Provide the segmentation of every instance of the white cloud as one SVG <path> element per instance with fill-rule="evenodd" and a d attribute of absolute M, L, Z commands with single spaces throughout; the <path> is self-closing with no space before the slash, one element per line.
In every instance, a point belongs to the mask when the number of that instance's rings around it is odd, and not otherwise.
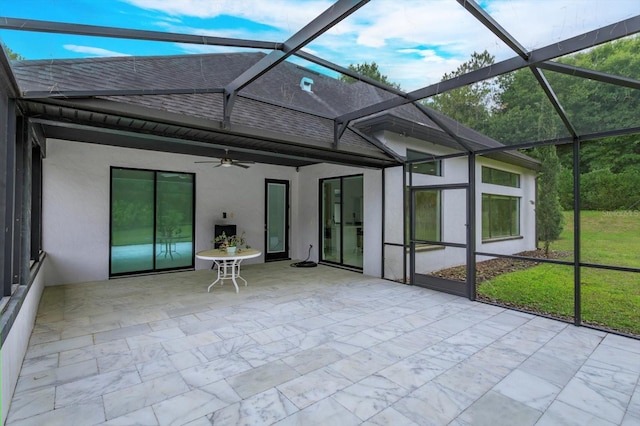
<path fill-rule="evenodd" d="M 636 0 L 567 0 L 545 1 L 519 0 L 494 0 L 488 3 L 487 11 L 508 31 L 528 49 L 533 49 L 545 46 L 640 14 L 640 3 Z"/>
<path fill-rule="evenodd" d="M 96 47 L 89 46 L 85 46 L 69 44 L 66 44 L 62 46 L 65 49 L 73 52 L 86 54 L 95 56 L 104 57 L 127 56 L 132 56 L 129 54 L 123 53 L 105 49 Z"/>
<path fill-rule="evenodd" d="M 155 25 L 165 31 L 174 33 L 203 35 L 213 37 L 230 38 L 263 41 L 270 41 L 277 42 L 282 41 L 282 35 L 276 30 L 262 30 L 258 31 L 245 28 L 219 28 L 214 30 L 210 29 L 206 29 L 185 25 L 177 25 L 166 22 L 157 22 Z"/>
<path fill-rule="evenodd" d="M 212 18 L 224 15 L 233 16 L 273 26 L 292 34 L 300 29 L 315 17 L 331 6 L 334 2 L 326 0 L 317 0 L 301 2 L 296 0 L 163 0 L 121 0 L 127 3 L 144 9 L 162 12 L 175 16 L 206 18 Z"/>
<path fill-rule="evenodd" d="M 185 53 L 194 54 L 228 53 L 249 52 L 263 51 L 262 50 L 241 48 L 224 46 L 202 45 L 188 44 L 180 43 L 175 44 L 180 47 Z"/>
<path fill-rule="evenodd" d="M 445 73 L 452 72 L 474 52 L 488 51 L 499 61 L 515 56 L 514 52 L 474 18 L 455 1 L 447 0 L 435 0 L 427 1 L 408 0 L 392 2 L 373 1 L 339 24 L 341 37 L 334 37 L 330 31 L 311 44 L 317 50 L 322 50 L 324 57 L 334 61 L 342 61 L 341 65 L 375 61 L 382 72 L 392 81 L 400 83 L 405 90 L 413 90 L 439 81 Z M 568 38 L 635 15 L 640 14 L 640 2 L 628 0 L 492 0 L 485 2 L 495 19 L 527 48 L 534 49 Z"/>
<path fill-rule="evenodd" d="M 413 90 L 440 81 L 443 75 L 454 70 L 474 52 L 488 51 L 499 61 L 516 55 L 511 50 L 454 0 L 372 0 L 307 46 L 305 50 L 314 51 L 316 55 L 345 67 L 354 63 L 376 62 L 382 72 L 392 81 L 400 83 L 405 90 Z M 326 0 L 299 1 L 295 0 L 120 0 L 144 9 L 169 14 L 173 21 L 161 23 L 168 31 L 224 37 L 276 41 L 283 41 L 334 3 Z M 636 0 L 487 0 L 482 3 L 496 20 L 528 49 L 534 49 L 577 35 L 640 13 L 640 3 Z M 213 18 L 224 15 L 232 16 L 262 24 L 257 31 L 250 25 L 239 27 L 196 28 L 189 26 L 182 26 L 174 20 L 183 17 Z M 209 48 L 188 46 L 185 51 L 210 51 Z"/>

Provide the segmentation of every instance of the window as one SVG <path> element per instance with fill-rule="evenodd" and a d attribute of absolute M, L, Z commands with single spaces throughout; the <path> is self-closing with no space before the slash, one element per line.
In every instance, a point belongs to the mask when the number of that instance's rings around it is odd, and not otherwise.
<path fill-rule="evenodd" d="M 412 164 L 412 172 L 422 174 L 437 176 L 442 176 L 442 160 L 435 160 L 422 163 L 418 163 Z M 434 156 L 429 154 L 407 149 L 407 160 L 427 159 Z"/>
<path fill-rule="evenodd" d="M 482 182 L 492 184 L 505 186 L 519 188 L 520 186 L 520 175 L 515 173 L 483 166 L 482 169 Z"/>
<path fill-rule="evenodd" d="M 438 242 L 442 240 L 441 227 L 441 190 L 419 190 L 415 192 L 415 234 L 416 240 L 434 241 Z M 406 230 L 407 240 L 410 240 L 410 220 L 409 197 L 407 197 L 407 204 L 405 209 L 406 219 Z M 409 187 L 405 190 L 409 191 Z"/>
<path fill-rule="evenodd" d="M 482 194 L 482 240 L 488 240 L 507 237 L 519 236 L 520 232 L 519 219 L 519 211 L 520 197 L 515 197 L 502 195 L 488 194 Z"/>

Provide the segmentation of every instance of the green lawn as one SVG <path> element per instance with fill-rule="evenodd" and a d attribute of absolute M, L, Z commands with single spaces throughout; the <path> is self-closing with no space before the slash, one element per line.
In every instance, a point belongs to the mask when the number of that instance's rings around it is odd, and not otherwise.
<path fill-rule="evenodd" d="M 528 269 L 502 275 L 479 285 L 478 295 L 503 303 L 563 318 L 573 318 L 573 289 L 574 285 L 573 268 L 568 266 L 545 264 Z M 640 335 L 640 274 L 588 268 L 581 268 L 582 318 L 584 322 L 602 326 L 624 332 Z M 581 214 L 581 253 L 583 262 L 640 268 L 640 214 L 619 214 L 584 210 Z M 573 251 L 573 212 L 567 212 L 565 229 L 559 240 L 551 245 L 554 250 Z"/>

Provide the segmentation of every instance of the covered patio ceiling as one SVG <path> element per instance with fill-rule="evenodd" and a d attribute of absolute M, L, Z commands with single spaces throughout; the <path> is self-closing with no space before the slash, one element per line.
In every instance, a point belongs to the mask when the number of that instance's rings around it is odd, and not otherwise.
<path fill-rule="evenodd" d="M 640 82 L 636 76 L 623 76 L 561 64 L 555 59 L 636 34 L 640 31 L 640 14 L 622 13 L 624 18 L 548 44 L 537 46 L 511 20 L 501 21 L 473 0 L 456 0 L 477 31 L 491 35 L 497 58 L 506 57 L 492 65 L 408 91 L 387 85 L 313 53 L 333 31 L 341 31 L 367 12 L 380 13 L 386 6 L 379 2 L 339 0 L 282 41 L 255 40 L 182 33 L 144 30 L 0 16 L 1 37 L 18 32 L 60 34 L 216 47 L 235 52 L 265 52 L 259 58 L 247 62 L 243 69 L 230 69 L 224 77 L 198 82 L 187 80 L 184 86 L 158 79 L 141 81 L 125 73 L 105 76 L 104 82 L 66 80 L 59 75 L 59 81 L 30 81 L 19 61 L 10 63 L 0 54 L 0 62 L 17 77 L 13 83 L 23 111 L 46 137 L 57 138 L 219 158 L 226 148 L 232 150 L 236 159 L 295 167 L 324 162 L 380 168 L 400 164 L 403 159 L 378 142 L 369 132 L 396 126 L 400 117 L 418 114 L 416 135 L 438 137 L 462 152 L 486 153 L 501 149 L 501 144 L 475 132 L 439 114 L 423 102 L 431 97 L 525 68 L 529 68 L 566 129 L 567 136 L 550 142 L 560 143 L 639 132 L 640 123 L 631 123 L 623 128 L 586 131 L 578 130 L 544 73 L 559 73 L 607 84 L 639 90 Z M 275 81 L 285 64 L 303 70 L 316 69 L 319 82 L 338 74 L 356 80 L 351 94 L 331 105 L 301 104 L 277 87 L 270 93 L 261 91 L 269 81 Z M 140 107 L 150 99 L 180 98 L 186 96 L 215 99 L 220 109 L 219 116 L 194 116 L 188 113 L 177 115 L 158 108 Z M 257 126 L 240 118 L 268 109 L 278 110 L 283 123 L 288 121 L 301 130 L 314 121 L 318 135 L 308 136 Z M 532 140 L 519 141 L 528 146 L 551 141 Z M 418 4 L 404 1 L 401 6 L 409 10 Z M 247 106 L 252 102 L 261 102 L 257 110 Z M 462 16 L 452 14 L 451 26 Z M 528 48 L 509 28 L 527 41 Z M 402 74 L 394 74 L 388 80 L 401 79 Z M 143 62 L 144 58 L 136 56 L 129 60 Z M 537 25 L 518 21 L 519 26 Z M 426 2 L 435 7 L 443 2 Z M 539 7 L 553 9 L 545 3 Z"/>

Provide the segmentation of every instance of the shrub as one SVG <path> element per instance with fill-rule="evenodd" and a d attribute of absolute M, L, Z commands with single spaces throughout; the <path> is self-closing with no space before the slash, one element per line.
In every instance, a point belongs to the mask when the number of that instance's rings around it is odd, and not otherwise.
<path fill-rule="evenodd" d="M 620 210 L 640 210 L 640 171 L 632 169 L 617 174 L 607 169 L 599 169 L 581 175 L 580 183 L 581 189 L 581 210 L 611 211 Z M 559 185 L 559 192 L 560 202 L 564 210 L 573 210 L 573 176 L 571 170 L 563 169 L 560 174 Z"/>

